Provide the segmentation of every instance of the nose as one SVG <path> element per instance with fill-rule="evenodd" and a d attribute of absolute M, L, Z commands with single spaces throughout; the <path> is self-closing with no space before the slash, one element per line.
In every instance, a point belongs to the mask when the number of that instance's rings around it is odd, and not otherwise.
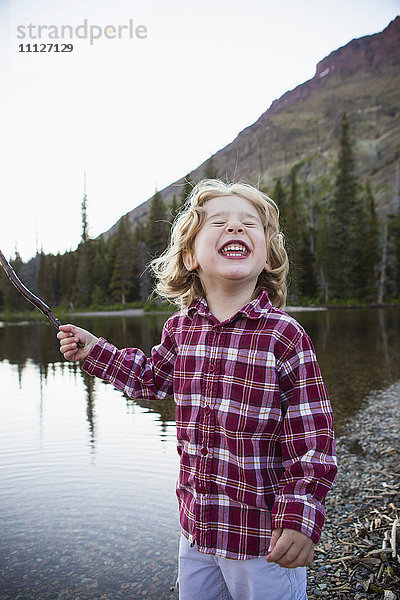
<path fill-rule="evenodd" d="M 227 224 L 227 232 L 232 233 L 243 233 L 244 229 L 242 224 L 239 222 L 231 222 Z"/>

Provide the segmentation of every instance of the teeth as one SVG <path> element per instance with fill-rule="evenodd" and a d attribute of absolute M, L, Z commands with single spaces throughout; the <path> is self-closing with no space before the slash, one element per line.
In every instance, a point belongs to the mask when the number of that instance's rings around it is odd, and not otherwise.
<path fill-rule="evenodd" d="M 225 246 L 222 250 L 223 253 L 233 252 L 237 252 L 246 253 L 247 251 L 247 249 L 242 245 L 228 244 L 230 245 Z"/>

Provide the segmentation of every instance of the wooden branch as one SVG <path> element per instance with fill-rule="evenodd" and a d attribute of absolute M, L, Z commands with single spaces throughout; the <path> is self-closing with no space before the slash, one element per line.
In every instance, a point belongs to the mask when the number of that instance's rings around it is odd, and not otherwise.
<path fill-rule="evenodd" d="M 54 315 L 46 304 L 29 290 L 20 280 L 11 266 L 8 262 L 0 249 L 0 263 L 10 280 L 20 293 L 31 303 L 35 306 L 47 317 L 54 327 L 58 329 L 61 323 Z"/>
<path fill-rule="evenodd" d="M 392 526 L 391 533 L 391 537 L 392 557 L 396 559 L 397 554 L 396 541 L 396 529 L 400 522 L 399 519 L 395 519 Z"/>

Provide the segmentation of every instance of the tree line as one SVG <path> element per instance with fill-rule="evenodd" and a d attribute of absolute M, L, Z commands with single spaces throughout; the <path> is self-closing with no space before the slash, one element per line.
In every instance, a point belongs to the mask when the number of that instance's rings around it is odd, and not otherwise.
<path fill-rule="evenodd" d="M 348 117 L 343 113 L 333 185 L 328 191 L 314 190 L 308 182 L 298 183 L 298 171 L 304 165 L 300 163 L 293 167 L 288 177 L 277 179 L 272 190 L 261 189 L 272 197 L 278 205 L 291 265 L 289 285 L 289 302 L 331 304 L 337 302 L 377 303 L 398 298 L 400 293 L 400 215 L 398 198 L 399 190 L 395 190 L 390 213 L 383 219 L 379 217 L 372 188 L 369 181 L 362 187 L 359 181 Z M 88 232 L 86 183 L 82 205 L 82 231 L 81 242 L 76 250 L 57 255 L 40 253 L 25 265 L 17 253 L 11 264 L 22 280 L 50 305 L 65 308 L 99 308 L 114 304 L 124 305 L 148 300 L 153 284 L 147 265 L 152 258 L 161 254 L 167 245 L 171 223 L 196 182 L 188 174 L 180 196 L 174 196 L 171 205 L 167 206 L 158 190 L 151 199 L 149 213 L 145 222 L 132 227 L 127 214 L 120 219 L 115 235 L 90 240 Z M 3 273 L 0 279 L 0 310 L 26 310 L 26 301 L 14 290 Z M 203 177 L 213 178 L 219 175 L 212 157 L 206 163 Z"/>

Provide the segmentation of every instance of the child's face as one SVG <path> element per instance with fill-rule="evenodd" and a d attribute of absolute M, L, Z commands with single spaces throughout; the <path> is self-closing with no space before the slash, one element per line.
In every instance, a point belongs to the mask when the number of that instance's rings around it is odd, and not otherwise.
<path fill-rule="evenodd" d="M 264 269 L 268 271 L 266 244 L 264 229 L 260 216 L 255 206 L 246 199 L 234 195 L 214 198 L 208 201 L 205 206 L 206 213 L 204 222 L 195 239 L 193 252 L 186 252 L 183 257 L 186 268 L 191 271 L 196 269 L 203 284 L 204 289 L 209 291 L 211 286 L 234 281 L 242 283 L 254 291 L 258 277 Z"/>

